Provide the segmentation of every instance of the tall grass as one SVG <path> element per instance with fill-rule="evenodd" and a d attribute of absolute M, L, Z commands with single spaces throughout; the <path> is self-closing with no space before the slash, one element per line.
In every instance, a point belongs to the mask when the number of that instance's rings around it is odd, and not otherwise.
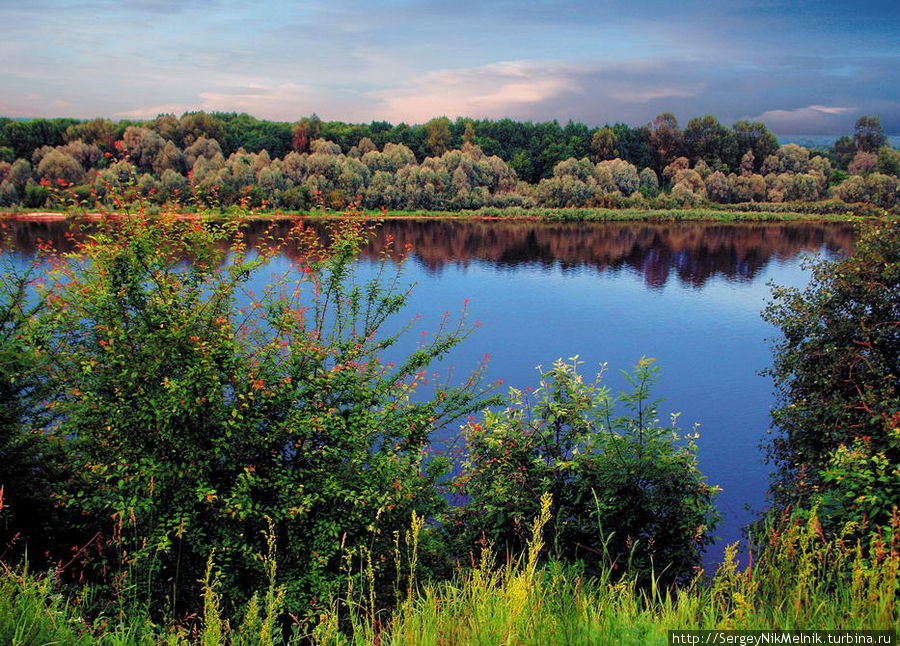
<path fill-rule="evenodd" d="M 826 538 L 815 514 L 768 529 L 761 555 L 744 567 L 738 565 L 736 545 L 728 547 L 722 564 L 708 581 L 700 572 L 691 584 L 679 589 L 639 586 L 613 564 L 592 580 L 583 577 L 578 568 L 552 560 L 542 565 L 543 529 L 549 518 L 549 499 L 544 498 L 541 515 L 534 522 L 528 551 L 521 558 L 500 563 L 488 548 L 471 567 L 460 569 L 453 581 L 418 584 L 414 576 L 421 519 L 417 519 L 407 539 L 406 560 L 412 570 L 391 616 L 379 607 L 371 585 L 349 585 L 311 632 L 295 629 L 288 643 L 313 643 L 322 646 L 373 645 L 488 645 L 665 644 L 669 629 L 899 629 L 897 599 L 900 592 L 900 520 L 895 514 L 892 525 L 863 542 L 846 535 Z M 48 644 L 112 644 L 125 646 L 151 644 L 218 646 L 228 644 L 271 646 L 282 642 L 281 624 L 277 621 L 283 590 L 277 585 L 272 542 L 266 564 L 271 583 L 262 598 L 254 597 L 233 627 L 223 617 L 212 559 L 204 584 L 204 613 L 193 628 L 155 625 L 138 616 L 115 622 L 102 618 L 87 623 L 58 590 L 52 576 L 40 577 L 7 569 L 0 574 L 0 643 L 17 645 Z"/>
<path fill-rule="evenodd" d="M 806 522 L 797 520 L 769 531 L 763 555 L 745 567 L 738 567 L 737 545 L 727 547 L 725 559 L 709 581 L 699 572 L 692 584 L 680 589 L 638 586 L 632 578 L 620 576 L 615 563 L 594 579 L 583 579 L 578 569 L 553 560 L 538 568 L 538 555 L 543 547 L 541 531 L 548 518 L 546 506 L 532 528 L 532 538 L 527 555 L 497 567 L 488 549 L 471 570 L 461 571 L 455 581 L 424 585 L 412 601 L 399 606 L 392 622 L 382 631 L 375 630 L 376 621 L 361 622 L 357 616 L 348 635 L 339 632 L 335 615 L 323 617 L 317 643 L 324 645 L 368 644 L 429 646 L 514 644 L 544 646 L 579 644 L 665 644 L 671 629 L 820 629 L 897 629 L 900 558 L 897 541 L 899 525 L 896 516 L 892 526 L 865 545 L 842 537 L 827 540 L 814 513 Z"/>

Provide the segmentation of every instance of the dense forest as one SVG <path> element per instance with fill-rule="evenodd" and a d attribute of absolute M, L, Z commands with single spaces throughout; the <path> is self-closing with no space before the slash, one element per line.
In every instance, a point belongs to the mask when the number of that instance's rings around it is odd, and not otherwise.
<path fill-rule="evenodd" d="M 34 208 L 56 207 L 49 183 L 69 186 L 86 207 L 106 202 L 115 190 L 130 185 L 152 202 L 210 209 L 239 203 L 273 209 L 304 210 L 317 205 L 338 209 L 359 200 L 365 208 L 456 210 L 486 207 L 552 207 L 583 206 L 671 208 L 709 203 L 810 202 L 828 199 L 849 203 L 867 203 L 886 210 L 896 207 L 900 193 L 900 151 L 891 147 L 877 117 L 859 117 L 853 134 L 841 137 L 828 149 L 809 149 L 793 144 L 782 145 L 762 122 L 737 121 L 730 129 L 711 115 L 691 119 L 682 130 L 673 114 L 663 113 L 643 127 L 620 124 L 593 129 L 581 123 L 529 122 L 437 118 L 420 125 L 323 121 L 314 115 L 294 123 L 262 121 L 246 114 L 201 112 L 159 116 L 151 121 L 74 120 L 70 119 L 0 120 L 0 206 Z"/>

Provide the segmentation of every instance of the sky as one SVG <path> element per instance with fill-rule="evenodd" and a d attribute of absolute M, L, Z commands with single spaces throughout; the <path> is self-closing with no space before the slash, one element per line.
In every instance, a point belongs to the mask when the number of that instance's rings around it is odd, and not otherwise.
<path fill-rule="evenodd" d="M 194 110 L 247 112 L 259 118 L 290 122 L 315 113 L 325 120 L 421 123 L 437 116 L 525 120 L 643 125 L 662 112 L 674 112 L 683 127 L 691 117 L 714 113 L 727 126 L 741 119 L 762 120 L 778 135 L 848 135 L 859 115 L 878 115 L 888 134 L 900 135 L 900 3 L 893 1 L 730 0 L 566 0 L 519 2 L 511 0 L 192 0 L 0 0 L 0 117 L 146 118 Z"/>

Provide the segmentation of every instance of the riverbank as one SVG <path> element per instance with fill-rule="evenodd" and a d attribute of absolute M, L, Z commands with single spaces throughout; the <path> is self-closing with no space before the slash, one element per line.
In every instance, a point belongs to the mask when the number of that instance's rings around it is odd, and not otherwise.
<path fill-rule="evenodd" d="M 525 209 L 512 207 L 508 208 L 485 208 L 467 211 L 398 210 L 386 212 L 379 210 L 363 210 L 358 212 L 372 219 L 405 219 L 532 220 L 557 222 L 654 221 L 668 222 L 687 221 L 732 222 L 784 222 L 797 221 L 820 222 L 852 222 L 877 216 L 894 217 L 885 212 L 875 213 L 871 208 L 844 212 L 805 212 L 795 211 L 723 209 L 717 208 L 667 209 L 554 208 Z M 262 220 L 279 220 L 297 218 L 312 218 L 325 219 L 343 214 L 332 210 L 286 211 L 259 211 L 250 211 L 250 217 Z M 0 218 L 28 221 L 63 221 L 73 216 L 70 212 L 49 210 L 32 211 L 0 210 Z M 147 212 L 152 216 L 166 214 L 181 218 L 217 219 L 229 216 L 230 210 L 184 212 L 153 209 Z M 97 219 L 111 212 L 86 211 L 78 213 L 78 217 Z"/>

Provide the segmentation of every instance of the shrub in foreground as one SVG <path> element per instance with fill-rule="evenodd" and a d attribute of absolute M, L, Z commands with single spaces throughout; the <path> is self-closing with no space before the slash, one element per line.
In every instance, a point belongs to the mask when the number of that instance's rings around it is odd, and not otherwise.
<path fill-rule="evenodd" d="M 841 261 L 814 263 L 811 283 L 804 289 L 775 287 L 773 303 L 763 312 L 766 319 L 778 327 L 783 337 L 774 345 L 774 363 L 771 370 L 779 395 L 779 405 L 772 413 L 778 432 L 770 451 L 780 470 L 775 502 L 784 505 L 792 502 L 807 505 L 817 498 L 828 515 L 827 521 L 838 526 L 853 519 L 862 525 L 884 525 L 890 520 L 900 486 L 900 387 L 900 222 L 889 220 L 863 228 L 853 255 Z"/>
<path fill-rule="evenodd" d="M 578 373 L 577 357 L 568 362 L 559 361 L 541 375 L 539 387 L 530 393 L 511 389 L 505 410 L 485 413 L 483 422 L 470 422 L 465 428 L 468 452 L 457 489 L 469 498 L 469 503 L 451 514 L 447 531 L 468 539 L 469 550 L 482 538 L 501 550 L 522 553 L 529 538 L 528 522 L 537 515 L 542 492 L 553 494 L 551 530 L 556 556 L 584 561 L 592 573 L 612 565 L 647 582 L 655 577 L 670 583 L 692 576 L 717 518 L 713 505 L 716 488 L 707 484 L 697 466 L 695 434 L 681 434 L 674 422 L 668 427 L 658 424 L 656 403 L 650 399 L 650 389 L 657 371 L 652 359 L 642 359 L 628 377 L 633 390 L 616 396 L 601 383 L 602 373 L 590 384 Z"/>
<path fill-rule="evenodd" d="M 314 612 L 315 602 L 332 594 L 345 551 L 363 545 L 378 559 L 393 550 L 391 529 L 404 525 L 414 510 L 421 516 L 435 516 L 445 504 L 436 487 L 444 463 L 424 460 L 432 428 L 485 405 L 479 373 L 461 386 L 437 385 L 433 397 L 414 397 L 426 378 L 426 369 L 469 333 L 465 320 L 447 320 L 437 334 L 394 365 L 383 361 L 380 354 L 399 339 L 384 324 L 404 307 L 408 295 L 388 273 L 358 285 L 351 266 L 368 230 L 356 216 L 336 220 L 328 243 L 301 226 L 292 233 L 305 254 L 288 273 L 256 294 L 249 284 L 284 241 L 272 239 L 257 252 L 246 249 L 240 222 L 212 225 L 166 218 L 152 223 L 136 216 L 102 223 L 73 253 L 55 257 L 38 290 L 47 302 L 31 338 L 46 361 L 54 419 L 51 431 L 64 447 L 74 475 L 59 487 L 58 502 L 80 514 L 84 545 L 70 571 L 100 586 L 104 597 L 132 608 L 144 604 L 158 612 L 190 611 L 211 552 L 223 569 L 222 593 L 229 604 L 244 599 L 265 580 L 262 532 L 270 523 L 284 550 L 280 581 L 286 588 L 285 611 Z"/>

